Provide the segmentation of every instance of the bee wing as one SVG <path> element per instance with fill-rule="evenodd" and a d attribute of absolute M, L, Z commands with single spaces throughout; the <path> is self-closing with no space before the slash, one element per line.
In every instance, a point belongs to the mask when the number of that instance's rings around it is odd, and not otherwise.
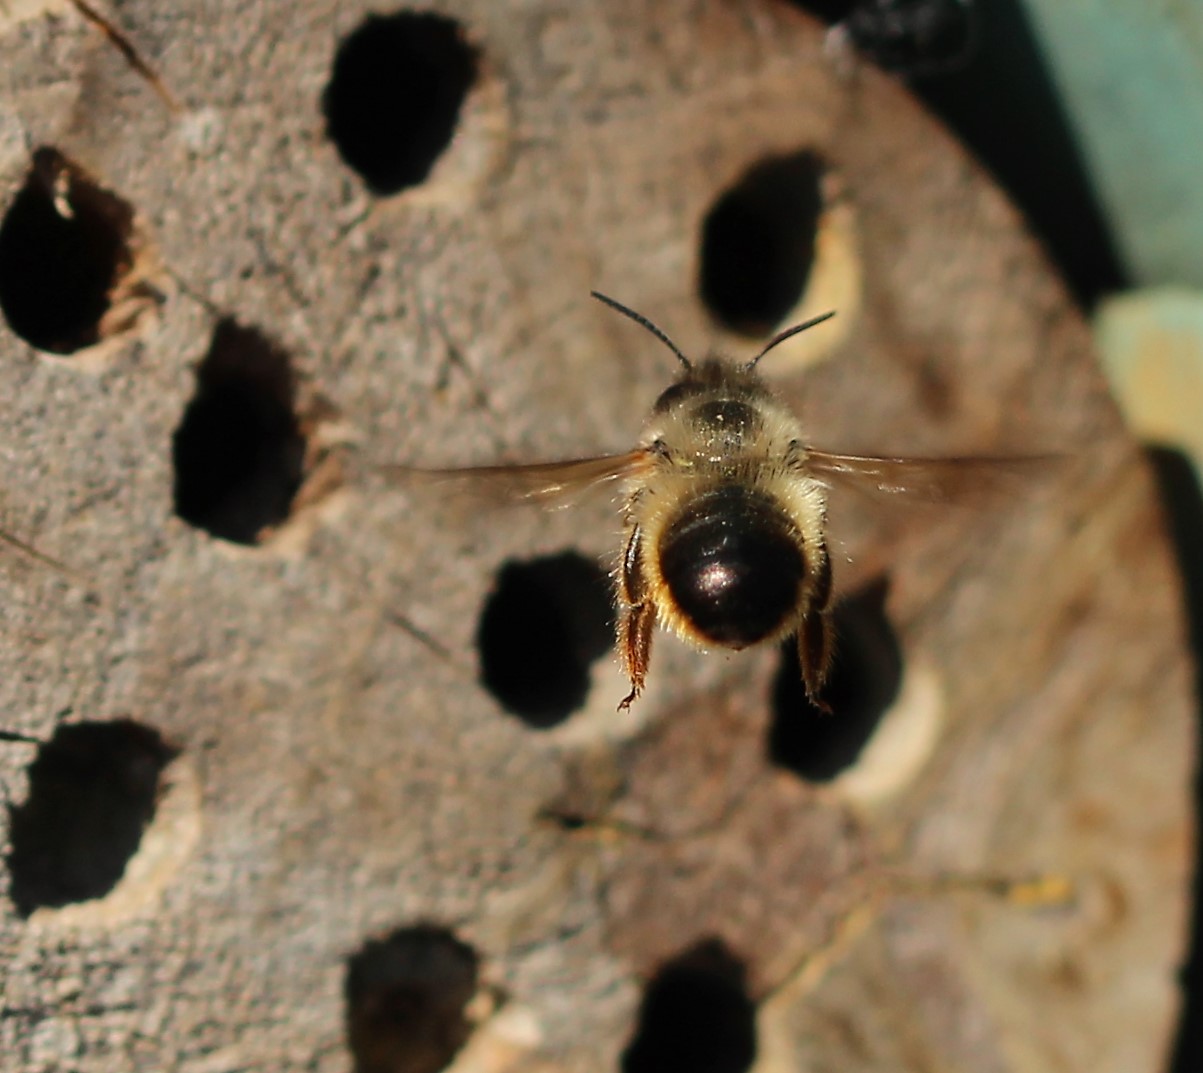
<path fill-rule="evenodd" d="M 495 465 L 476 467 L 441 469 L 423 469 L 400 466 L 384 467 L 383 472 L 387 478 L 404 485 L 420 484 L 442 486 L 452 491 L 500 503 L 551 503 L 560 502 L 644 471 L 651 462 L 651 453 L 643 447 L 624 454 L 524 465 Z"/>
<path fill-rule="evenodd" d="M 989 502 L 1019 490 L 1027 483 L 1050 472 L 1065 457 L 1057 455 L 953 457 L 947 458 L 909 458 L 842 455 L 808 448 L 804 465 L 809 474 L 827 485 L 839 484 L 879 496 L 906 498 L 919 502 L 968 504 Z"/>

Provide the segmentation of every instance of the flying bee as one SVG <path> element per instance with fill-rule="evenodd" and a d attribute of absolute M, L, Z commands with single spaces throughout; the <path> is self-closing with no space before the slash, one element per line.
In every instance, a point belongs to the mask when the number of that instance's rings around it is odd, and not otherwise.
<path fill-rule="evenodd" d="M 939 501 L 1045 458 L 903 458 L 844 455 L 819 450 L 806 444 L 801 423 L 756 371 L 759 361 L 782 342 L 834 316 L 830 312 L 780 332 L 746 363 L 715 356 L 695 364 L 652 321 L 597 291 L 593 296 L 651 332 L 676 355 L 683 371 L 657 398 L 638 447 L 628 453 L 538 464 L 441 470 L 396 469 L 403 477 L 482 481 L 511 501 L 551 501 L 591 487 L 617 482 L 622 488 L 623 545 L 616 575 L 618 653 L 631 688 L 618 707 L 626 710 L 644 689 L 655 627 L 667 628 L 695 646 L 739 649 L 796 635 L 804 687 L 811 704 L 826 711 L 821 692 L 831 665 L 834 641 L 832 622 L 833 580 L 826 539 L 829 486 L 841 482 L 879 493 L 908 494 Z"/>

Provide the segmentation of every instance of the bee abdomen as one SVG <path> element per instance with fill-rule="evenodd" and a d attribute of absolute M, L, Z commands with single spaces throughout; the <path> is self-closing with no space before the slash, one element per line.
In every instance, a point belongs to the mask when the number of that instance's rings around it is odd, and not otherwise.
<path fill-rule="evenodd" d="M 722 484 L 694 498 L 663 530 L 659 553 L 660 573 L 678 609 L 704 641 L 738 649 L 767 638 L 793 617 L 800 603 L 806 567 L 797 531 L 777 501 L 765 493 L 735 484 Z"/>

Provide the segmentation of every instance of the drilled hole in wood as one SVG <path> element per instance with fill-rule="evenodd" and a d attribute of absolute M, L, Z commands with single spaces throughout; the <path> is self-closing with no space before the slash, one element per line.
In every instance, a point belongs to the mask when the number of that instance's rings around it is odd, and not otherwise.
<path fill-rule="evenodd" d="M 979 15 L 974 4 L 965 0 L 790 0 L 794 5 L 838 26 L 858 52 L 879 66 L 909 77 L 927 76 L 959 68 L 971 61 L 976 46 Z"/>
<path fill-rule="evenodd" d="M 822 179 L 826 168 L 817 154 L 809 150 L 759 161 L 717 199 L 702 225 L 699 287 L 702 300 L 713 317 L 726 328 L 751 336 L 767 335 L 796 307 L 806 287 L 816 253 L 816 243 L 823 206 Z"/>
<path fill-rule="evenodd" d="M 322 104 L 328 133 L 347 165 L 357 172 L 374 194 L 390 195 L 423 182 L 450 143 L 459 122 L 461 108 L 478 75 L 479 55 L 455 20 L 429 12 L 402 12 L 391 15 L 370 15 L 340 44 Z"/>
<path fill-rule="evenodd" d="M 792 5 L 810 13 L 826 22 L 834 23 L 847 16 L 858 0 L 788 0 Z"/>
<path fill-rule="evenodd" d="M 28 771 L 29 793 L 24 805 L 9 806 L 11 849 L 7 859 L 11 899 L 22 917 L 42 907 L 60 907 L 105 896 L 118 884 L 156 810 L 162 772 L 177 754 L 154 730 L 126 719 L 107 723 L 84 723 L 60 727 L 49 741 L 42 745 Z"/>
<path fill-rule="evenodd" d="M 43 147 L 34 152 L 31 170 L 0 224 L 0 307 L 12 331 L 39 350 L 68 356 L 131 328 L 160 296 L 143 281 L 137 281 L 134 212 L 128 202 L 99 186 L 82 169 L 53 148 Z"/>
<path fill-rule="evenodd" d="M 747 1073 L 756 1057 L 755 1006 L 747 993 L 745 966 L 720 940 L 705 940 L 663 966 L 647 986 L 639 1012 L 635 1034 L 622 1059 L 622 1073 L 663 1073 L 667 1070 L 687 1070 L 691 1073 Z"/>
<path fill-rule="evenodd" d="M 197 369 L 197 388 L 173 439 L 175 512 L 185 521 L 217 537 L 241 544 L 257 544 L 265 530 L 286 520 L 304 475 L 306 441 L 295 407 L 296 386 L 287 352 L 261 332 L 226 318 L 216 327 L 208 354 Z"/>
<path fill-rule="evenodd" d="M 836 656 L 822 697 L 833 710 L 825 714 L 809 702 L 803 688 L 795 644 L 792 639 L 784 646 L 782 663 L 773 688 L 773 716 L 768 745 L 771 762 L 811 782 L 830 782 L 855 764 L 899 693 L 903 670 L 902 652 L 883 608 L 889 585 L 882 579 L 845 599 L 835 610 Z"/>
<path fill-rule="evenodd" d="M 1147 452 L 1157 484 L 1166 523 L 1173 542 L 1183 585 L 1182 596 L 1194 662 L 1195 697 L 1203 699 L 1203 487 L 1196 461 L 1181 450 L 1153 445 Z M 1181 984 L 1183 994 L 1176 1035 L 1171 1073 L 1185 1073 L 1203 1067 L 1203 835 L 1203 778 L 1195 774 L 1194 878 L 1189 946 L 1182 959 Z"/>
<path fill-rule="evenodd" d="M 348 1039 L 355 1073 L 437 1073 L 446 1067 L 470 1036 L 473 1027 L 467 1009 L 477 991 L 479 960 L 475 951 L 442 926 L 418 925 L 397 930 L 385 938 L 368 942 L 348 960 L 345 990 Z"/>
<path fill-rule="evenodd" d="M 611 649 L 614 637 L 612 581 L 596 562 L 569 551 L 556 555 L 523 562 L 510 561 L 503 565 L 483 610 L 477 632 L 482 683 L 505 709 L 538 730 L 555 726 L 584 705 L 589 690 L 591 665 Z"/>

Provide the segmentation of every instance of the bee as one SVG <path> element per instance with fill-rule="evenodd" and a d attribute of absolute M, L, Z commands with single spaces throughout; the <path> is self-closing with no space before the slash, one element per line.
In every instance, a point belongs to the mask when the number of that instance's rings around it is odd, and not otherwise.
<path fill-rule="evenodd" d="M 827 544 L 828 491 L 839 481 L 884 494 L 909 493 L 938 502 L 975 480 L 1040 460 L 1033 458 L 898 458 L 837 454 L 810 447 L 798 418 L 757 372 L 759 362 L 778 345 L 834 316 L 829 312 L 778 333 L 750 360 L 739 362 L 714 355 L 696 364 L 650 319 L 596 291 L 592 296 L 646 329 L 675 354 L 682 372 L 656 399 L 638 446 L 627 453 L 529 465 L 506 465 L 444 470 L 400 470 L 405 476 L 485 482 L 506 500 L 551 501 L 590 488 L 615 483 L 621 486 L 622 546 L 616 574 L 617 649 L 631 688 L 618 707 L 627 710 L 645 688 L 655 628 L 665 628 L 696 647 L 741 649 L 795 635 L 805 692 L 817 709 L 830 711 L 821 694 L 831 666 L 834 646 L 832 566 Z"/>

